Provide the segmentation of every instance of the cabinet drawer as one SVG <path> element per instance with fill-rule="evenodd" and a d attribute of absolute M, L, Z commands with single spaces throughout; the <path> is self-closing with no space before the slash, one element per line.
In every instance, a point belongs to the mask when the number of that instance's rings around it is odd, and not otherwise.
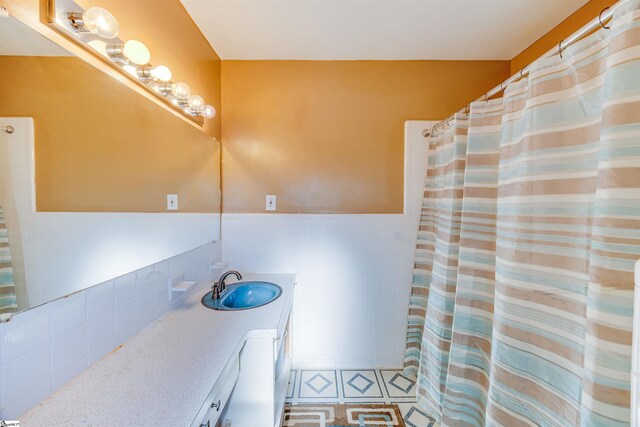
<path fill-rule="evenodd" d="M 240 370 L 239 358 L 235 358 L 232 364 L 222 374 L 211 391 L 205 403 L 206 407 L 206 414 L 199 425 L 205 427 L 215 427 L 225 407 L 238 379 Z"/>

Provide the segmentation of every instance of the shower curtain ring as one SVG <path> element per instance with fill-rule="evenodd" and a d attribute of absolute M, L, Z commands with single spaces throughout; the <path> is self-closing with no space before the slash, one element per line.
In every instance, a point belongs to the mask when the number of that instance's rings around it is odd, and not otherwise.
<path fill-rule="evenodd" d="M 488 95 L 487 97 L 487 93 L 484 94 L 485 102 L 488 102 L 489 100 Z"/>
<path fill-rule="evenodd" d="M 563 52 L 562 45 L 563 41 L 564 43 L 564 39 L 560 41 L 559 46 L 559 55 L 561 59 L 563 59 L 562 52 Z"/>
<path fill-rule="evenodd" d="M 605 11 L 609 9 L 609 7 L 605 7 L 600 13 L 598 18 L 599 20 L 599 22 L 602 27 L 603 28 L 609 30 L 610 28 L 610 26 L 605 26 L 602 21 L 602 15 Z"/>

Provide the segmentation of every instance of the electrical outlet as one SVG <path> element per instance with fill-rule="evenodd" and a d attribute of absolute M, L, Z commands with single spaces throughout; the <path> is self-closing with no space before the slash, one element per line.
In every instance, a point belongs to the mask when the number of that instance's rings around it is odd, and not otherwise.
<path fill-rule="evenodd" d="M 276 211 L 276 195 L 266 195 L 266 210 L 269 211 Z"/>
<path fill-rule="evenodd" d="M 178 195 L 176 194 L 167 194 L 167 210 L 178 210 Z"/>

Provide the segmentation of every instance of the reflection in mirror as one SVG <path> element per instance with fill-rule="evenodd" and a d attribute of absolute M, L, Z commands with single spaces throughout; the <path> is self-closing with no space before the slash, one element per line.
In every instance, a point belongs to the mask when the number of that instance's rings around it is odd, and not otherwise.
<path fill-rule="evenodd" d="M 15 313 L 97 284 L 206 244 L 220 238 L 219 143 L 191 125 L 76 57 L 11 16 L 0 19 L 0 313 Z M 167 212 L 167 194 L 179 194 L 179 211 Z M 5 131 L 10 125 L 14 133 Z"/>

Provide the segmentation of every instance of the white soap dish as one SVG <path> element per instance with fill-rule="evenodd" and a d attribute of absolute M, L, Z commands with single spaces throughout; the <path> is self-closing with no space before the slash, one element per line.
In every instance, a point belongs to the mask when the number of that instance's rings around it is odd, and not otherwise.
<path fill-rule="evenodd" d="M 169 300 L 173 300 L 173 294 L 178 293 L 185 292 L 192 287 L 198 282 L 194 281 L 185 281 L 183 275 L 176 278 L 168 280 Z"/>
<path fill-rule="evenodd" d="M 183 281 L 178 284 L 172 287 L 171 290 L 173 292 L 184 292 L 196 284 L 196 282 L 194 281 Z"/>

